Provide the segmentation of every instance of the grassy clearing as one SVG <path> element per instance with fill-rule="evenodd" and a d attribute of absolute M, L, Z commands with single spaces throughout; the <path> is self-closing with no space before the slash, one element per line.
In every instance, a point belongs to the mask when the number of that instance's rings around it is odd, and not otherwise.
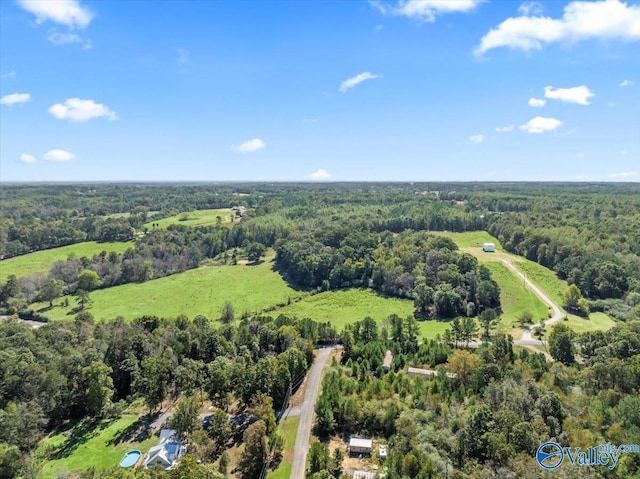
<path fill-rule="evenodd" d="M 419 331 L 419 340 L 425 340 L 434 339 L 438 334 L 442 336 L 446 330 L 451 327 L 450 321 L 430 320 L 426 321 L 418 321 Z"/>
<path fill-rule="evenodd" d="M 144 226 L 149 229 L 153 229 L 153 223 L 157 224 L 159 228 L 165 228 L 170 225 L 181 225 L 193 227 L 198 226 L 209 226 L 216 225 L 218 216 L 222 217 L 222 223 L 231 223 L 231 217 L 234 213 L 231 209 L 228 208 L 224 209 L 215 209 L 197 210 L 190 212 L 177 214 L 177 215 L 162 219 L 148 222 Z"/>
<path fill-rule="evenodd" d="M 278 432 L 284 439 L 283 457 L 278 469 L 271 471 L 267 474 L 267 479 L 289 479 L 291 472 L 294 449 L 299 421 L 299 416 L 294 417 L 288 417 L 283 419 L 278 426 Z"/>
<path fill-rule="evenodd" d="M 122 316 L 128 320 L 145 314 L 166 317 L 174 317 L 182 313 L 191 317 L 201 313 L 212 319 L 218 318 L 223 305 L 229 300 L 234 306 L 238 317 L 245 311 L 257 312 L 279 303 L 286 303 L 289 298 L 294 299 L 302 294 L 289 287 L 277 272 L 273 271 L 271 262 L 265 262 L 254 266 L 245 265 L 229 266 L 205 266 L 192 270 L 139 284 L 128 284 L 91 292 L 91 303 L 88 309 L 98 321 Z M 44 313 L 52 319 L 68 319 L 73 317 L 72 310 L 77 307 L 76 297 L 69 297 L 70 306 L 66 308 L 58 306 Z M 46 309 L 47 303 L 37 303 L 31 306 L 35 310 Z M 61 303 L 60 299 L 55 302 L 56 306 Z"/>
<path fill-rule="evenodd" d="M 609 330 L 610 329 L 617 325 L 617 321 L 604 313 L 600 312 L 590 313 L 588 319 L 573 315 L 568 315 L 568 322 L 566 322 L 574 332 L 578 333 Z"/>
<path fill-rule="evenodd" d="M 483 242 L 495 243 L 497 251 L 503 249 L 503 248 L 499 241 L 487 232 L 483 231 L 473 231 L 471 232 L 464 232 L 460 233 L 452 232 L 430 232 L 433 234 L 447 237 L 452 239 L 460 249 L 469 248 L 482 248 Z"/>
<path fill-rule="evenodd" d="M 516 338 L 522 334 L 512 327 L 514 320 L 522 311 L 529 310 L 534 316 L 534 320 L 547 318 L 546 307 L 529 289 L 524 287 L 520 279 L 512 273 L 500 262 L 504 258 L 512 263 L 549 297 L 557 305 L 562 305 L 562 295 L 568 286 L 567 282 L 557 277 L 554 271 L 527 259 L 504 251 L 498 240 L 485 232 L 471 232 L 459 233 L 441 232 L 436 234 L 451 237 L 462 250 L 475 256 L 492 271 L 492 275 L 499 285 L 501 290 L 501 299 L 504 312 L 501 316 L 497 326 L 498 332 L 512 333 Z M 608 330 L 617 323 L 614 319 L 603 313 L 594 313 L 587 319 L 568 314 L 568 324 L 574 331 L 579 332 L 602 330 Z M 492 242 L 496 244 L 497 251 L 493 253 L 486 253 L 482 251 L 482 242 Z"/>
<path fill-rule="evenodd" d="M 363 289 L 351 289 L 345 290 L 324 292 L 308 297 L 277 310 L 274 314 L 283 314 L 303 318 L 307 317 L 322 322 L 329 321 L 340 331 L 346 324 L 361 320 L 368 316 L 380 321 L 394 313 L 402 317 L 413 314 L 413 304 L 412 300 L 385 297 L 377 294 L 373 290 Z"/>
<path fill-rule="evenodd" d="M 138 442 L 124 440 L 123 433 L 138 420 L 138 416 L 133 414 L 126 414 L 116 420 L 106 420 L 93 425 L 83 422 L 78 423 L 70 430 L 44 439 L 41 443 L 39 448 L 41 453 L 46 454 L 53 459 L 46 462 L 39 476 L 43 479 L 52 479 L 67 472 L 84 470 L 94 466 L 98 470 L 110 468 L 117 465 L 127 451 L 134 449 L 138 449 L 144 454 L 157 443 L 157 437 L 152 436 Z"/>
<path fill-rule="evenodd" d="M 548 308 L 529 288 L 525 288 L 524 283 L 512 273 L 504 264 L 496 262 L 487 262 L 486 265 L 490 270 L 494 279 L 500 285 L 500 296 L 503 312 L 497 324 L 496 330 L 501 333 L 511 334 L 515 335 L 515 331 L 519 328 L 518 319 L 524 312 L 528 312 L 532 314 L 534 323 L 548 318 Z"/>
<path fill-rule="evenodd" d="M 133 242 L 116 242 L 108 243 L 86 242 L 45 250 L 35 252 L 0 261 L 0 281 L 5 281 L 8 276 L 13 274 L 20 278 L 38 273 L 47 273 L 53 264 L 58 261 L 65 260 L 72 254 L 80 258 L 84 256 L 90 257 L 103 251 L 109 252 L 114 251 L 120 253 L 128 248 L 133 246 Z"/>
<path fill-rule="evenodd" d="M 273 315 L 284 314 L 301 318 L 308 317 L 321 322 L 329 321 L 340 331 L 344 326 L 369 316 L 381 323 L 385 319 L 392 314 L 404 317 L 412 315 L 414 310 L 413 301 L 406 299 L 393 298 L 380 295 L 371 290 L 365 289 L 351 289 L 325 292 L 306 297 L 298 301 L 269 314 Z M 444 321 L 421 321 L 419 324 L 420 336 L 429 339 L 441 334 L 449 327 L 449 323 Z"/>
<path fill-rule="evenodd" d="M 523 273 L 537 286 L 554 302 L 558 305 L 562 305 L 562 295 L 568 287 L 568 283 L 560 278 L 551 270 L 529 260 L 526 260 L 519 263 L 516 267 Z"/>

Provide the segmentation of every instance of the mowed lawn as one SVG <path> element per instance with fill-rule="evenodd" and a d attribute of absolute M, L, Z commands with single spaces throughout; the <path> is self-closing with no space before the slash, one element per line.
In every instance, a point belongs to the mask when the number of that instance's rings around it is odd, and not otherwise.
<path fill-rule="evenodd" d="M 282 460 L 278 468 L 266 474 L 268 479 L 289 479 L 291 473 L 294 449 L 299 421 L 299 416 L 295 417 L 287 417 L 283 419 L 278 426 L 278 433 L 282 436 L 284 441 L 283 450 L 283 455 Z"/>
<path fill-rule="evenodd" d="M 147 222 L 144 226 L 149 229 L 153 229 L 153 225 L 156 223 L 158 228 L 165 228 L 170 225 L 181 225 L 193 227 L 198 226 L 209 226 L 216 225 L 218 216 L 222 218 L 222 223 L 231 223 L 231 216 L 236 213 L 228 208 L 223 209 L 215 209 L 197 210 L 190 212 L 177 214 L 177 215 L 158 220 Z"/>
<path fill-rule="evenodd" d="M 128 248 L 133 247 L 134 242 L 111 242 L 107 243 L 89 242 L 84 242 L 71 245 L 39 251 L 7 259 L 0 261 L 0 281 L 5 281 L 8 276 L 13 274 L 19 277 L 29 276 L 38 273 L 47 273 L 55 262 L 67 259 L 72 254 L 80 258 L 85 256 L 89 258 L 104 251 L 121 253 Z"/>
<path fill-rule="evenodd" d="M 245 311 L 255 313 L 279 303 L 286 303 L 289 298 L 294 299 L 302 294 L 289 287 L 278 273 L 272 269 L 272 262 L 266 261 L 258 265 L 216 266 L 206 266 L 142 283 L 128 284 L 94 291 L 90 294 L 91 302 L 87 310 L 98 320 L 112 319 L 120 315 L 129 320 L 144 315 L 156 315 L 162 317 L 174 317 L 180 314 L 185 314 L 191 318 L 198 314 L 203 314 L 213 320 L 218 318 L 224 304 L 228 301 L 233 303 L 237 318 Z M 70 297 L 70 305 L 66 308 L 59 306 L 61 298 L 54 302 L 55 306 L 52 310 L 43 312 L 52 319 L 69 319 L 73 317 L 71 310 L 77 307 L 77 299 Z M 47 304 L 37 303 L 31 306 L 34 310 L 46 308 Z"/>
<path fill-rule="evenodd" d="M 52 479 L 68 472 L 84 470 L 94 466 L 98 470 L 109 469 L 117 465 L 128 450 L 139 449 L 143 455 L 153 446 L 157 444 L 158 438 L 154 435 L 141 442 L 126 442 L 118 437 L 138 420 L 138 415 L 126 414 L 116 420 L 110 421 L 103 421 L 92 427 L 87 427 L 86 423 L 80 423 L 67 433 L 61 433 L 44 439 L 40 445 L 40 452 L 45 452 L 53 459 L 46 461 L 39 477 L 43 479 Z"/>

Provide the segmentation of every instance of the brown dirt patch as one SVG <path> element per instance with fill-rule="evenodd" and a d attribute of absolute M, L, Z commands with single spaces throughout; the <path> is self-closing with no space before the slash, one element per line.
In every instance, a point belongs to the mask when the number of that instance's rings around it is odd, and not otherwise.
<path fill-rule="evenodd" d="M 375 452 L 371 457 L 365 456 L 361 457 L 350 457 L 347 450 L 347 442 L 340 437 L 334 436 L 329 441 L 328 447 L 331 457 L 336 449 L 340 449 L 344 455 L 342 466 L 343 470 L 357 470 L 371 472 L 377 472 L 381 471 L 381 466 L 377 463 L 377 459 L 375 457 Z M 376 451 L 379 444 L 379 441 L 374 441 L 374 451 Z"/>

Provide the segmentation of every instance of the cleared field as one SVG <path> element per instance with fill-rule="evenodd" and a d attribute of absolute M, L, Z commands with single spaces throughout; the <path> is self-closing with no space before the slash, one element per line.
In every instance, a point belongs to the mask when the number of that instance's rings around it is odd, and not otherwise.
<path fill-rule="evenodd" d="M 144 226 L 149 229 L 153 229 L 153 225 L 156 223 L 158 228 L 165 228 L 170 225 L 181 225 L 193 227 L 198 226 L 211 226 L 217 224 L 217 217 L 221 217 L 223 223 L 231 223 L 231 217 L 234 212 L 228 208 L 226 209 L 215 209 L 197 210 L 190 212 L 182 213 L 163 219 L 147 222 Z"/>
<path fill-rule="evenodd" d="M 91 292 L 91 302 L 88 309 L 98 321 L 122 316 L 128 320 L 145 314 L 171 318 L 183 313 L 191 317 L 201 313 L 212 319 L 217 319 L 224 304 L 229 301 L 234 305 L 237 318 L 245 311 L 258 312 L 279 303 L 286 303 L 289 298 L 293 299 L 302 295 L 287 285 L 278 273 L 273 270 L 271 262 L 264 262 L 254 266 L 243 265 L 231 266 L 207 266 L 139 284 L 128 284 Z M 44 313 L 52 319 L 69 319 L 73 317 L 72 310 L 77 307 L 76 297 L 69 297 L 70 306 L 66 308 L 58 306 Z M 37 303 L 31 306 L 36 310 L 46 308 L 47 304 Z M 56 306 L 62 303 L 60 299 L 55 301 Z"/>
<path fill-rule="evenodd" d="M 87 242 L 82 242 L 71 245 L 39 251 L 0 261 L 0 281 L 5 281 L 8 276 L 12 274 L 21 277 L 32 275 L 38 273 L 47 273 L 53 264 L 58 261 L 65 260 L 72 254 L 80 258 L 84 256 L 90 257 L 103 251 L 111 252 L 114 251 L 120 253 L 133 246 L 133 242 L 113 242 L 109 243 Z"/>
<path fill-rule="evenodd" d="M 379 295 L 369 289 L 350 289 L 346 290 L 324 292 L 308 297 L 279 309 L 271 314 L 283 314 L 303 318 L 307 317 L 322 322 L 329 321 L 340 331 L 346 324 L 361 320 L 368 316 L 380 321 L 394 313 L 402 317 L 413 314 L 413 301 L 404 299 L 390 298 Z"/>
<path fill-rule="evenodd" d="M 283 437 L 284 443 L 282 460 L 278 468 L 274 471 L 270 471 L 267 475 L 267 479 L 289 479 L 291 472 L 294 448 L 299 420 L 299 416 L 294 417 L 288 417 L 283 419 L 278 426 L 278 433 Z"/>
<path fill-rule="evenodd" d="M 617 321 L 604 313 L 600 312 L 590 313 L 588 319 L 573 315 L 568 315 L 568 322 L 564 322 L 575 332 L 578 333 L 609 330 L 617 325 Z"/>
<path fill-rule="evenodd" d="M 546 306 L 535 296 L 533 303 L 531 298 L 533 294 L 529 289 L 524 287 L 521 281 L 502 264 L 503 259 L 510 261 L 516 267 L 557 305 L 562 306 L 562 295 L 568 286 L 567 282 L 558 278 L 554 271 L 527 259 L 504 251 L 498 240 L 485 232 L 467 232 L 461 233 L 439 232 L 438 234 L 449 237 L 464 251 L 473 255 L 490 269 L 501 290 L 501 296 L 504 312 L 501 316 L 496 328 L 498 332 L 512 333 L 517 339 L 522 333 L 513 327 L 513 321 L 522 311 L 529 310 L 537 320 L 537 315 L 544 314 L 543 319 L 547 317 L 540 308 L 546 310 Z M 617 323 L 614 319 L 603 313 L 592 313 L 588 319 L 568 314 L 568 324 L 574 331 L 579 332 L 601 330 L 608 330 Z M 481 250 L 483 242 L 493 242 L 496 246 L 496 253 L 486 253 Z"/>
<path fill-rule="evenodd" d="M 551 270 L 537 263 L 526 260 L 521 262 L 517 266 L 523 273 L 545 293 L 550 299 L 558 305 L 562 305 L 562 294 L 568 287 L 568 283 L 560 278 Z"/>
<path fill-rule="evenodd" d="M 438 232 L 434 231 L 430 234 L 445 236 L 452 239 L 460 249 L 469 248 L 482 248 L 483 243 L 487 242 L 495 244 L 497 250 L 502 250 L 503 248 L 499 241 L 487 232 L 483 231 L 477 231 L 457 233 L 455 232 Z"/>
<path fill-rule="evenodd" d="M 501 290 L 500 295 L 503 312 L 496 328 L 497 332 L 512 334 L 519 328 L 518 319 L 524 312 L 528 312 L 532 314 L 533 322 L 537 322 L 548 318 L 548 307 L 529 289 L 501 262 L 487 262 L 486 265 L 490 270 L 494 279 L 499 285 Z"/>
<path fill-rule="evenodd" d="M 68 432 L 64 432 L 44 439 L 39 446 L 40 452 L 46 452 L 52 459 L 47 461 L 39 475 L 43 479 L 52 479 L 68 472 L 84 470 L 94 466 L 97 471 L 117 466 L 126 452 L 133 449 L 138 449 L 144 454 L 153 446 L 157 444 L 158 437 L 152 436 L 140 442 L 131 442 L 125 441 L 124 432 L 138 420 L 138 416 L 133 414 L 126 414 L 116 420 L 107 420 L 91 426 L 85 422 L 81 422 Z"/>
<path fill-rule="evenodd" d="M 386 297 L 367 289 L 350 289 L 346 290 L 325 292 L 303 298 L 299 301 L 269 313 L 271 315 L 283 314 L 303 318 L 307 317 L 322 322 L 330 321 L 339 332 L 348 324 L 363 319 L 368 316 L 380 322 L 392 314 L 396 314 L 401 317 L 412 316 L 414 308 L 412 300 Z M 449 326 L 449 322 L 443 321 L 419 321 L 420 336 L 429 339 L 443 333 Z"/>

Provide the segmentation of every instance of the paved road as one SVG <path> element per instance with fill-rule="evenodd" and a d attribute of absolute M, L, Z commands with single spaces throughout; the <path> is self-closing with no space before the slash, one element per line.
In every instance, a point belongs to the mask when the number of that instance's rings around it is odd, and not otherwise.
<path fill-rule="evenodd" d="M 563 314 L 559 307 L 553 302 L 534 284 L 524 275 L 510 262 L 502 258 L 502 262 L 518 276 L 523 279 L 525 283 L 546 305 L 552 309 L 553 313 L 551 318 L 542 322 L 546 327 L 554 324 L 561 320 L 563 316 Z M 541 324 L 536 324 L 526 329 L 518 343 L 521 345 L 534 345 L 541 344 L 541 342 L 532 339 L 532 332 L 535 327 Z"/>
<path fill-rule="evenodd" d="M 305 479 L 305 474 L 306 458 L 309 446 L 309 442 L 315 406 L 321 381 L 323 367 L 328 359 L 333 348 L 324 348 L 319 351 L 311 368 L 307 382 L 304 399 L 300 409 L 300 417 L 294 450 L 294 454 L 290 479 Z"/>

